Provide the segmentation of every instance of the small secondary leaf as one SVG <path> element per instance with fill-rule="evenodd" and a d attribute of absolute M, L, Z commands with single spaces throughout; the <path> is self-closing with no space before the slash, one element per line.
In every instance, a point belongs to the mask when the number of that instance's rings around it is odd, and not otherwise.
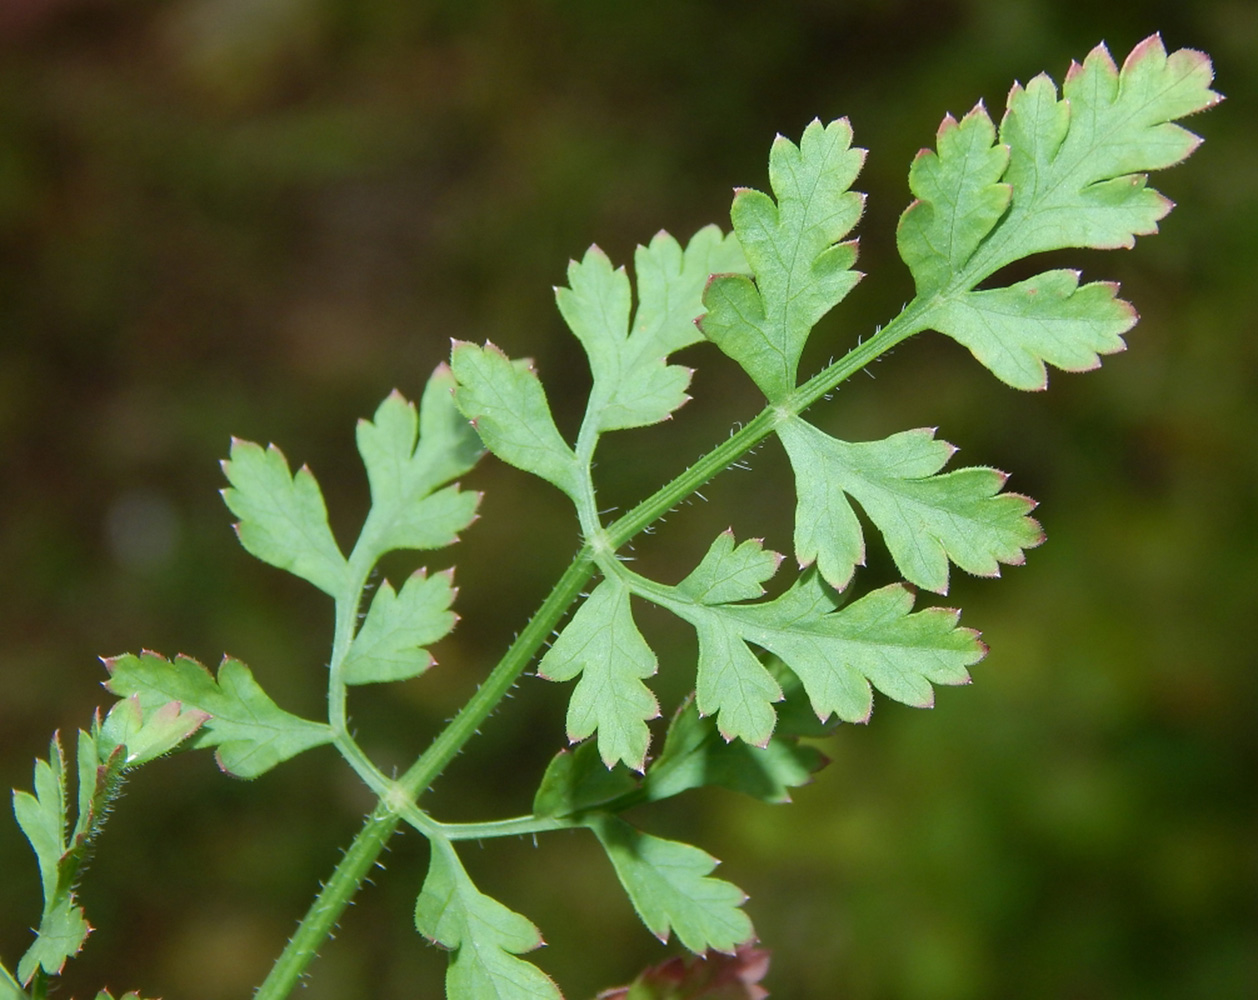
<path fill-rule="evenodd" d="M 709 614 L 699 614 L 691 618 L 697 632 L 699 648 L 696 682 L 696 699 L 699 711 L 705 716 L 716 715 L 719 732 L 727 740 L 740 739 L 759 747 L 767 746 L 777 718 L 771 704 L 781 700 L 782 692 L 777 682 L 745 643 L 734 622 L 719 613 L 726 606 L 718 606 Z"/>
<path fill-rule="evenodd" d="M 897 244 L 914 277 L 919 295 L 929 294 L 947 286 L 1008 207 L 1012 189 L 1008 183 L 1000 183 L 1009 162 L 1009 147 L 995 144 L 995 127 L 981 102 L 959 122 L 947 114 L 937 132 L 937 152 L 925 148 L 918 153 L 910 167 L 909 186 L 916 199 L 902 215 L 897 231 Z"/>
<path fill-rule="evenodd" d="M 557 304 L 567 324 L 581 342 L 589 358 L 594 381 L 587 420 L 592 418 L 595 430 L 600 431 L 646 426 L 662 421 L 688 400 L 686 392 L 691 376 L 690 369 L 666 363 L 664 354 L 642 356 L 629 335 L 631 296 L 629 280 L 623 267 L 613 270 L 609 260 L 600 248 L 592 245 L 581 262 L 570 262 L 568 270 L 569 287 L 556 289 Z"/>
<path fill-rule="evenodd" d="M 216 678 L 198 661 L 181 655 L 170 661 L 148 650 L 138 656 L 128 654 L 103 660 L 111 676 L 105 687 L 120 698 L 137 695 L 145 712 L 174 701 L 211 716 L 192 738 L 192 747 L 217 747 L 216 758 L 222 770 L 242 778 L 255 778 L 286 759 L 313 747 L 331 742 L 333 734 L 327 725 L 302 719 L 279 708 L 262 690 L 245 664 L 228 656 L 223 659 Z"/>
<path fill-rule="evenodd" d="M 34 794 L 22 791 L 13 791 L 13 809 L 18 825 L 35 852 L 39 868 L 44 899 L 48 900 L 56 895 L 58 883 L 58 871 L 61 859 L 66 852 L 66 799 L 64 758 L 58 735 L 50 743 L 48 762 L 37 758 L 34 769 Z"/>
<path fill-rule="evenodd" d="M 69 893 L 56 898 L 42 916 L 35 941 L 19 962 L 17 973 L 20 981 L 27 986 L 41 968 L 48 975 L 60 975 L 67 960 L 78 953 L 92 929 L 86 920 L 82 908 L 74 904 Z"/>
<path fill-rule="evenodd" d="M 1138 320 L 1134 307 L 1117 296 L 1117 284 L 1097 281 L 1080 287 L 1078 271 L 1052 270 L 1007 287 L 966 293 L 940 303 L 931 313 L 932 324 L 970 350 L 974 357 L 1005 383 L 1023 390 L 1041 390 L 1047 387 L 1046 362 L 1066 371 L 1079 372 L 1100 367 L 1100 356 L 1125 350 L 1123 336 Z"/>
<path fill-rule="evenodd" d="M 425 389 L 419 411 L 395 391 L 380 404 L 372 421 L 359 421 L 356 439 L 368 476 L 373 504 L 362 533 L 377 554 L 397 549 L 427 549 L 443 547 L 457 541 L 457 535 L 475 519 L 480 494 L 458 490 L 458 486 L 439 488 L 472 468 L 484 452 L 478 435 L 454 404 L 455 379 L 449 367 L 443 364 L 434 371 Z"/>
<path fill-rule="evenodd" d="M 770 152 L 770 184 L 777 201 L 753 189 L 738 190 L 731 211 L 733 226 L 755 278 L 720 274 L 712 279 L 703 298 L 708 311 L 699 322 L 702 333 L 742 366 L 770 401 L 777 401 L 796 387 L 799 358 L 812 327 L 855 286 L 861 275 L 850 269 L 856 258 L 855 242 L 840 243 L 861 216 L 864 196 L 849 190 L 864 161 L 864 150 L 851 147 L 852 132 L 846 118 L 824 125 L 815 120 L 805 130 L 798 146 L 778 135 Z"/>
<path fill-rule="evenodd" d="M 707 786 L 721 786 L 767 802 L 781 803 L 790 801 L 789 789 L 809 783 L 813 774 L 828 763 L 827 758 L 813 747 L 775 736 L 762 748 L 740 741 L 728 742 L 721 737 L 712 718 L 701 718 L 693 697 L 683 703 L 670 724 L 661 755 L 650 764 L 645 777 L 646 799 L 655 801 L 674 796 L 690 789 Z"/>
<path fill-rule="evenodd" d="M 118 701 L 109 712 L 101 728 L 101 736 L 112 746 L 125 746 L 125 763 L 127 767 L 135 767 L 168 753 L 185 740 L 211 717 L 207 712 L 185 708 L 177 700 L 145 712 L 137 694 Z"/>
<path fill-rule="evenodd" d="M 600 583 L 584 602 L 539 664 L 539 675 L 551 681 L 567 681 L 581 674 L 581 679 L 571 696 L 567 716 L 567 734 L 574 743 L 597 732 L 600 756 L 609 769 L 619 760 L 641 773 L 651 735 L 645 721 L 659 716 L 658 702 L 642 680 L 655 674 L 658 661 L 633 622 L 628 588 L 616 578 L 609 578 Z"/>
<path fill-rule="evenodd" d="M 724 235 L 717 225 L 709 225 L 697 231 L 683 250 L 677 241 L 665 231 L 658 232 L 646 247 L 637 247 L 634 263 L 639 300 L 630 341 L 636 345 L 640 356 L 665 356 L 704 339 L 695 322 L 704 311 L 702 297 L 711 274 L 749 274 L 750 269 L 736 235 Z"/>
<path fill-rule="evenodd" d="M 937 475 L 956 449 L 949 443 L 935 439 L 931 428 L 901 432 L 881 441 L 850 443 L 830 437 L 799 417 L 779 423 L 777 431 L 789 455 L 797 483 L 795 548 L 801 567 L 816 562 L 823 577 L 838 590 L 846 586 L 856 565 L 864 563 L 864 535 L 846 497 L 855 498 L 882 533 L 899 570 L 910 582 L 939 593 L 947 593 L 949 559 L 966 571 L 979 576 L 998 576 L 1000 563 L 1021 564 L 1024 550 L 1044 541 L 1039 524 L 1028 515 L 1035 503 L 1020 494 L 1000 493 L 1007 477 L 997 470 L 975 466 Z"/>
<path fill-rule="evenodd" d="M 697 847 L 644 834 L 619 818 L 600 813 L 586 820 L 602 844 L 634 906 L 647 928 L 664 943 L 672 931 L 691 952 L 700 953 L 709 949 L 732 954 L 737 946 L 754 938 L 752 923 L 741 907 L 747 897 L 733 884 L 710 876 L 719 862 Z"/>
<path fill-rule="evenodd" d="M 563 1000 L 558 988 L 539 968 L 515 956 L 534 950 L 544 944 L 536 927 L 526 918 L 479 891 L 468 876 L 451 845 L 441 838 L 432 838 L 430 869 L 416 903 L 415 922 L 418 932 L 431 941 L 454 952 L 446 975 L 446 997 L 450 1000 Z"/>
<path fill-rule="evenodd" d="M 455 402 L 463 414 L 472 422 L 486 447 L 502 460 L 549 481 L 574 499 L 580 495 L 580 475 L 576 456 L 560 435 L 554 423 L 542 385 L 528 359 L 512 360 L 490 342 L 482 348 L 468 342 L 455 341 L 452 348 L 451 365 L 457 384 Z"/>
<path fill-rule="evenodd" d="M 710 226 L 698 231 L 684 251 L 673 237 L 661 231 L 647 247 L 638 247 L 635 258 L 641 303 L 630 329 L 631 288 L 624 268 L 614 269 L 605 253 L 593 245 L 580 262 L 570 262 L 568 270 L 569 287 L 556 289 L 556 300 L 562 316 L 589 356 L 594 381 L 587 418 L 597 432 L 643 426 L 662 421 L 687 401 L 691 370 L 666 363 L 669 353 L 702 339 L 693 322 L 703 312 L 702 293 L 711 272 L 748 270 L 735 238 L 722 236 L 718 227 Z"/>
<path fill-rule="evenodd" d="M 265 450 L 254 443 L 233 438 L 229 459 L 222 463 L 223 471 L 232 485 L 221 492 L 227 506 L 240 520 L 236 525 L 237 534 L 245 549 L 261 560 L 302 577 L 333 597 L 343 590 L 348 568 L 328 524 L 326 508 L 318 484 L 308 468 L 303 467 L 291 476 L 286 458 L 276 446 L 271 445 Z"/>
<path fill-rule="evenodd" d="M 396 593 L 387 580 L 382 583 L 373 599 L 366 619 L 353 641 L 342 668 L 342 678 L 347 685 L 403 680 L 419 676 L 436 662 L 425 647 L 447 635 L 459 618 L 450 608 L 455 596 L 451 570 L 428 577 L 425 569 L 420 569 L 407 580 L 400 593 Z"/>
<path fill-rule="evenodd" d="M 749 539 L 736 546 L 732 529 L 728 529 L 718 536 L 698 566 L 676 588 L 702 604 L 719 604 L 758 598 L 765 593 L 762 584 L 775 574 L 783 558 L 781 554 L 764 548 L 762 539 Z"/>
<path fill-rule="evenodd" d="M 586 741 L 569 750 L 562 750 L 552 759 L 543 776 L 533 802 L 533 814 L 540 817 L 558 817 L 575 815 L 607 804 L 638 789 L 639 781 L 629 770 L 619 764 L 610 769 L 601 761 L 596 744 L 592 741 Z"/>

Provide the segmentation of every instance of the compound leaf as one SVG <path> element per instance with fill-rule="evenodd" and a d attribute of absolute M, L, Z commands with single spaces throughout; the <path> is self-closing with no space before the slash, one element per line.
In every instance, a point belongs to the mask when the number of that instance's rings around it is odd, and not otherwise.
<path fill-rule="evenodd" d="M 947 593 L 949 559 L 966 571 L 981 576 L 998 576 L 1000 563 L 1019 564 L 1024 560 L 1023 550 L 1044 540 L 1040 526 L 1028 514 L 1035 504 L 1019 494 L 999 493 L 1008 477 L 993 468 L 971 467 L 937 475 L 956 449 L 935 437 L 932 429 L 907 430 L 880 441 L 851 443 L 832 438 L 798 417 L 779 425 L 777 430 L 791 460 L 797 483 L 795 554 L 804 567 L 816 562 L 823 577 L 838 590 L 846 586 L 856 565 L 863 562 L 864 546 L 862 531 L 846 497 L 855 498 L 882 533 L 898 568 L 910 582 L 939 593 Z"/>
<path fill-rule="evenodd" d="M 1135 313 L 1107 283 L 1079 286 L 1077 273 L 1054 270 L 1008 288 L 973 291 L 974 286 L 1003 266 L 1031 254 L 1068 247 L 1116 248 L 1133 246 L 1136 236 L 1153 234 L 1173 204 L 1147 185 L 1146 172 L 1172 166 L 1190 155 L 1201 140 L 1174 120 L 1212 106 L 1222 98 L 1209 88 L 1214 74 L 1207 56 L 1189 49 L 1167 54 L 1157 34 L 1141 41 L 1118 70 L 1104 44 L 1095 47 L 1082 64 L 1072 64 L 1060 96 L 1054 82 L 1044 74 L 1011 89 L 997 144 L 994 127 L 980 104 L 959 123 L 947 117 L 940 128 L 937 152 L 922 150 L 910 170 L 910 186 L 916 199 L 902 215 L 897 235 L 900 253 L 912 271 L 920 299 L 934 296 L 921 323 L 955 338 L 1006 383 L 1021 389 L 1041 389 L 1046 383 L 1045 362 L 1073 371 L 1097 367 L 1100 355 L 1122 350 L 1121 335 L 1135 323 Z"/>
<path fill-rule="evenodd" d="M 571 697 L 567 715 L 567 734 L 573 742 L 590 736 L 597 730 L 600 756 L 609 769 L 619 760 L 641 773 L 651 735 L 645 721 L 659 716 L 658 702 L 642 680 L 655 674 L 658 661 L 633 622 L 628 588 L 616 578 L 609 578 L 600 583 L 584 602 L 539 664 L 539 675 L 553 681 L 568 681 L 580 674 L 581 678 Z"/>
<path fill-rule="evenodd" d="M 450 608 L 455 596 L 451 570 L 429 577 L 423 568 L 407 579 L 400 593 L 396 593 L 387 580 L 382 583 L 373 599 L 365 621 L 354 639 L 342 668 L 342 676 L 346 685 L 403 680 L 419 676 L 434 664 L 435 660 L 425 647 L 448 635 L 459 618 Z"/>
<path fill-rule="evenodd" d="M 511 360 L 491 342 L 482 347 L 457 340 L 452 347 L 451 366 L 457 383 L 455 402 L 461 412 L 471 421 L 485 446 L 503 461 L 545 479 L 575 499 L 580 495 L 580 476 L 577 458 L 556 429 L 542 385 L 528 359 Z"/>
<path fill-rule="evenodd" d="M 455 379 L 449 367 L 443 364 L 434 371 L 424 391 L 419 410 L 395 391 L 380 404 L 372 421 L 360 420 L 355 437 L 370 483 L 372 506 L 363 533 L 377 554 L 397 549 L 428 549 L 448 546 L 475 518 L 480 494 L 458 490 L 457 486 L 437 489 L 471 469 L 484 452 L 478 435 L 454 404 Z"/>
<path fill-rule="evenodd" d="M 333 736 L 328 725 L 309 721 L 279 709 L 260 687 L 245 664 L 228 656 L 223 659 L 216 678 L 201 663 L 180 655 L 172 661 L 148 650 L 138 655 L 128 654 L 103 660 L 111 676 L 105 687 L 123 699 L 137 694 L 145 712 L 173 701 L 211 716 L 191 740 L 192 747 L 217 747 L 216 758 L 221 769 L 240 778 L 255 778 L 277 764 L 312 747 L 331 742 Z"/>
<path fill-rule="evenodd" d="M 563 1000 L 554 983 L 534 965 L 516 957 L 544 945 L 539 931 L 528 919 L 481 892 L 474 886 L 449 842 L 434 837 L 429 870 L 415 906 L 415 924 L 419 933 L 434 943 L 453 951 L 446 978 L 447 1000 Z"/>
<path fill-rule="evenodd" d="M 672 931 L 689 951 L 699 954 L 709 949 L 732 954 L 738 945 L 755 938 L 751 921 L 741 908 L 747 896 L 731 883 L 710 876 L 718 861 L 697 847 L 644 834 L 619 818 L 599 813 L 585 821 L 599 839 L 640 918 L 655 936 L 666 943 Z"/>
<path fill-rule="evenodd" d="M 777 401 L 796 387 L 800 354 L 813 325 L 852 289 L 861 276 L 850 268 L 856 257 L 855 243 L 840 243 L 861 216 L 863 196 L 849 190 L 863 163 L 865 151 L 851 147 L 852 130 L 845 118 L 824 126 L 816 120 L 806 128 L 798 146 L 779 135 L 770 152 L 770 184 L 777 202 L 761 192 L 744 188 L 736 194 L 731 211 L 732 224 L 755 278 L 718 274 L 709 284 L 703 300 L 708 311 L 699 322 L 704 335 L 740 364 L 771 401 Z"/>
<path fill-rule="evenodd" d="M 334 597 L 343 590 L 348 568 L 328 524 L 326 507 L 318 484 L 309 469 L 304 466 L 292 475 L 284 454 L 273 444 L 264 449 L 252 442 L 233 439 L 229 458 L 221 465 L 231 485 L 221 493 L 231 512 L 241 520 L 234 526 L 244 548 L 259 559 L 307 580 Z"/>

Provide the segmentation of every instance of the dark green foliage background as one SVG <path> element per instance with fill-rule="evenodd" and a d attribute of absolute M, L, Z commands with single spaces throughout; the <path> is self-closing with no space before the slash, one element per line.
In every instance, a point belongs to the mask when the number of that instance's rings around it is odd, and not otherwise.
<path fill-rule="evenodd" d="M 277 443 L 320 476 L 341 542 L 350 543 L 367 499 L 351 431 L 394 385 L 413 397 L 454 336 L 536 356 L 562 427 L 574 427 L 589 376 L 551 301 L 567 260 L 596 240 L 619 262 L 662 225 L 680 236 L 725 217 L 732 185 L 763 185 L 771 136 L 846 113 L 869 154 L 861 267 L 871 275 L 816 335 L 808 371 L 890 317 L 912 293 L 892 240 L 909 161 L 947 110 L 960 115 L 980 96 L 998 114 L 1011 79 L 1064 69 L 1102 37 L 1119 57 L 1147 33 L 1213 53 L 1227 104 L 1190 124 L 1209 141 L 1191 161 L 1154 183 L 1183 206 L 1132 253 L 1060 255 L 1090 278 L 1115 278 L 1144 315 L 1125 353 L 1089 376 L 1054 375 L 1047 395 L 1009 391 L 943 337 L 911 341 L 816 412 L 821 425 L 855 439 L 927 424 L 1039 500 L 1050 543 L 1000 582 L 957 580 L 951 597 L 993 645 L 971 689 L 943 692 L 933 714 L 881 703 L 869 728 L 845 727 L 825 745 L 835 763 L 785 808 L 710 792 L 638 817 L 657 832 L 693 839 L 723 859 L 776 959 L 769 983 L 776 997 L 859 1000 L 1247 998 L 1258 995 L 1256 552 L 1258 240 L 1258 10 L 1245 0 L 1108 4 L 1030 0 L 744 3 L 349 0 L 10 0 L 0 14 L 0 787 L 24 786 L 50 731 L 83 725 L 102 696 L 97 656 L 146 647 L 215 662 L 225 649 L 245 660 L 285 708 L 318 715 L 330 632 L 330 602 L 307 585 L 253 561 L 234 544 L 217 491 L 229 434 Z M 101 986 L 200 1000 L 248 996 L 370 803 L 331 751 L 318 750 L 249 785 L 217 776 L 208 755 L 182 755 L 139 773 L 82 888 L 94 933 L 61 995 L 90 996 Z M 459 565 L 461 625 L 429 677 L 353 696 L 362 741 L 383 765 L 405 766 L 468 694 L 543 595 L 575 547 L 574 520 L 555 491 L 490 461 L 466 480 L 487 491 L 481 521 L 431 566 Z M 467 863 L 484 888 L 537 921 L 551 945 L 538 960 L 578 1000 L 660 958 L 588 836 L 468 845 Z M 319 962 L 304 996 L 344 1000 L 439 996 L 444 962 L 408 926 L 425 861 L 420 838 L 404 835 Z M 525 811 L 544 761 L 562 744 L 563 689 L 528 679 L 430 798 L 439 817 L 470 820 Z M 667 427 L 612 437 L 602 463 L 607 503 L 632 503 L 756 410 L 755 391 L 713 350 L 691 349 L 696 399 Z M 725 525 L 786 550 L 791 508 L 784 460 L 772 444 L 638 546 L 643 565 L 676 581 Z M 0 955 L 15 964 L 36 918 L 36 869 L 15 825 L 0 821 Z M 642 611 L 665 668 L 656 688 L 671 706 L 689 683 L 694 643 L 683 627 Z M 887 582 L 890 567 L 876 544 L 860 587 Z"/>

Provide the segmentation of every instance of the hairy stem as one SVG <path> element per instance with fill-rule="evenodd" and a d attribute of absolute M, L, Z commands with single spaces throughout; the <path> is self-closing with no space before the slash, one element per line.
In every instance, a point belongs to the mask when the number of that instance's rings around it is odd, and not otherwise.
<path fill-rule="evenodd" d="M 289 995 L 323 943 L 329 936 L 397 827 L 400 817 L 382 804 L 372 812 L 314 901 L 268 975 L 255 994 L 255 1000 L 282 1000 Z"/>

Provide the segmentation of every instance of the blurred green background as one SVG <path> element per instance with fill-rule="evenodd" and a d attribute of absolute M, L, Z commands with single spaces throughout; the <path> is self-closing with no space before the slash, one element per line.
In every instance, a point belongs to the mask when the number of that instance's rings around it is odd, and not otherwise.
<path fill-rule="evenodd" d="M 856 440 L 927 424 L 1039 500 L 1049 543 L 999 582 L 958 579 L 950 596 L 993 647 L 969 689 L 943 691 L 932 714 L 880 702 L 870 727 L 845 727 L 824 745 L 834 764 L 784 808 L 707 791 L 637 817 L 657 833 L 691 839 L 723 859 L 776 961 L 767 984 L 779 998 L 859 1000 L 1258 997 L 1258 682 L 1256 676 L 1258 337 L 1258 8 L 1247 0 L 1125 3 L 1019 0 L 751 3 L 356 0 L 4 0 L 0 27 L 0 788 L 30 786 L 30 760 L 104 701 L 98 656 L 146 647 L 215 662 L 225 650 L 245 660 L 284 707 L 319 714 L 331 608 L 311 587 L 250 559 L 234 542 L 217 491 L 229 434 L 276 443 L 319 475 L 342 543 L 349 543 L 367 503 L 352 430 L 394 386 L 414 397 L 454 336 L 536 356 L 561 427 L 574 427 L 589 377 L 552 304 L 566 261 L 596 240 L 619 262 L 662 226 L 682 237 L 726 215 L 733 185 L 763 186 L 771 137 L 846 113 L 868 155 L 861 267 L 871 275 L 817 332 L 809 371 L 893 315 L 912 292 L 892 241 L 909 161 L 948 110 L 960 115 L 980 97 L 998 114 L 1011 80 L 1064 69 L 1103 37 L 1119 58 L 1148 33 L 1214 54 L 1224 106 L 1188 124 L 1208 140 L 1190 161 L 1153 182 L 1182 206 L 1131 253 L 1064 253 L 1090 279 L 1117 279 L 1144 316 L 1124 353 L 1087 376 L 1055 373 L 1047 395 L 1007 390 L 956 346 L 932 334 L 908 343 L 813 413 L 820 425 Z M 249 996 L 370 803 L 343 764 L 320 749 L 250 784 L 220 777 L 206 754 L 180 755 L 137 774 L 82 885 L 93 934 L 60 995 L 89 996 L 99 987 L 202 1000 Z M 554 491 L 490 460 L 465 480 L 486 492 L 482 520 L 430 566 L 459 565 L 461 625 L 427 678 L 353 696 L 362 741 L 384 767 L 405 766 L 467 697 L 575 550 L 574 520 Z M 538 922 L 551 946 L 534 957 L 578 1000 L 668 954 L 639 925 L 590 837 L 469 845 L 465 860 L 482 887 Z M 304 997 L 438 998 L 446 960 L 409 927 L 426 851 L 405 834 L 315 967 Z M 562 743 L 564 689 L 527 679 L 428 800 L 442 819 L 490 818 L 525 811 L 544 762 Z M 692 348 L 696 398 L 669 427 L 609 438 L 602 466 L 607 503 L 631 504 L 757 409 L 756 396 L 716 351 Z M 791 502 L 781 451 L 769 444 L 638 548 L 647 570 L 677 580 L 725 525 L 789 550 Z M 14 823 L 0 820 L 0 956 L 15 964 L 38 914 L 36 869 Z M 641 619 L 662 657 L 657 689 L 671 707 L 692 676 L 694 643 L 684 628 L 644 609 Z M 886 582 L 891 572 L 876 545 L 861 587 Z"/>

